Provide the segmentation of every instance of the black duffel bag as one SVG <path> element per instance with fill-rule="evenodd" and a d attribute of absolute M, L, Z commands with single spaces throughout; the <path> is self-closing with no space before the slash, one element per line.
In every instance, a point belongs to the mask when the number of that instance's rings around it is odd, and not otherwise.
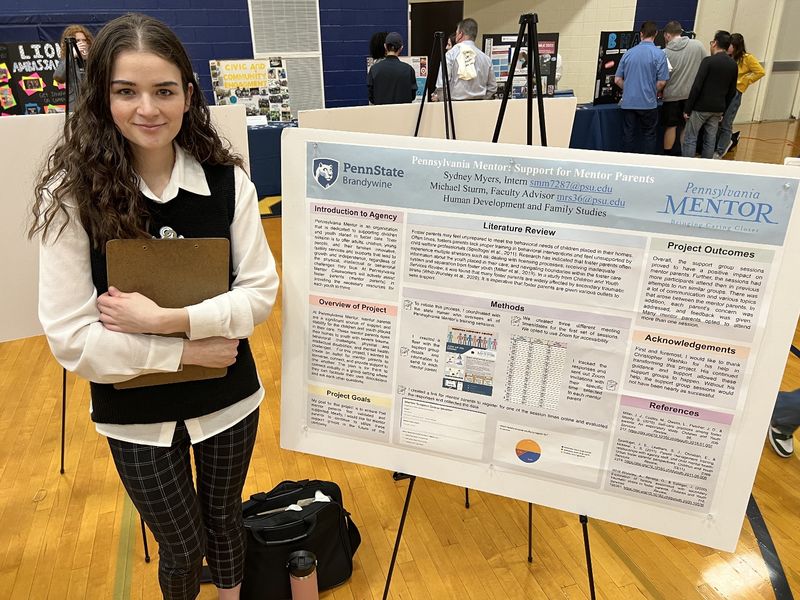
<path fill-rule="evenodd" d="M 361 541 L 360 533 L 342 504 L 341 490 L 335 482 L 312 480 L 282 482 L 269 492 L 256 494 L 243 504 L 244 523 L 247 535 L 247 547 L 244 576 L 241 592 L 241 600 L 291 600 L 291 594 L 287 564 L 289 554 L 297 550 L 309 550 L 317 557 L 317 575 L 319 590 L 326 590 L 344 583 L 351 577 L 353 566 L 352 558 Z M 314 500 L 319 492 L 330 501 Z M 294 509 L 285 510 L 292 505 Z"/>

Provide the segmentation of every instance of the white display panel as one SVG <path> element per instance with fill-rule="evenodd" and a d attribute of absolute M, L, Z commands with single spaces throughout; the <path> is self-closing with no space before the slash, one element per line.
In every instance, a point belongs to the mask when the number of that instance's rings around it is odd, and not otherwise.
<path fill-rule="evenodd" d="M 301 111 L 298 120 L 300 128 L 326 129 L 353 132 L 413 136 L 419 115 L 420 104 L 398 104 L 390 105 L 363 106 Z M 492 141 L 500 107 L 501 100 L 459 101 L 453 103 L 453 114 L 457 140 Z M 569 146 L 577 103 L 575 96 L 543 98 L 548 146 L 568 148 Z M 517 99 L 508 102 L 499 140 L 504 143 L 526 144 L 527 138 L 527 100 Z M 426 102 L 419 126 L 419 137 L 445 139 L 444 102 Z M 531 120 L 534 144 L 540 145 L 540 133 L 537 104 L 534 104 Z"/>
<path fill-rule="evenodd" d="M 283 133 L 284 310 L 281 439 L 282 447 L 417 475 L 587 515 L 731 551 L 736 544 L 798 312 L 800 231 L 797 219 L 798 172 L 791 167 L 672 158 L 319 131 L 302 129 Z"/>

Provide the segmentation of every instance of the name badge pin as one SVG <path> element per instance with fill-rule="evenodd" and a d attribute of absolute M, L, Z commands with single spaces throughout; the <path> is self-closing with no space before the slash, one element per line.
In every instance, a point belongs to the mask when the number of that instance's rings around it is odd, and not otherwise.
<path fill-rule="evenodd" d="M 183 239 L 183 236 L 177 234 L 175 230 L 168 226 L 164 226 L 160 228 L 159 233 L 161 239 Z"/>

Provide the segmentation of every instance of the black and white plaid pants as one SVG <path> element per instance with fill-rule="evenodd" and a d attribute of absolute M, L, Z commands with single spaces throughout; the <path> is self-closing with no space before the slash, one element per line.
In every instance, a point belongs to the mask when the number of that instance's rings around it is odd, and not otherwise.
<path fill-rule="evenodd" d="M 195 599 L 199 593 L 202 561 L 206 555 L 214 584 L 220 588 L 232 588 L 242 582 L 246 541 L 242 518 L 242 492 L 256 437 L 259 410 L 219 434 L 192 446 L 184 422 L 178 422 L 171 447 L 166 448 L 133 443 L 107 438 L 112 455 L 123 484 L 133 503 L 152 532 L 159 545 L 159 582 L 164 598 L 170 600 Z M 194 454 L 197 484 L 194 485 L 189 452 L 190 446 Z"/>

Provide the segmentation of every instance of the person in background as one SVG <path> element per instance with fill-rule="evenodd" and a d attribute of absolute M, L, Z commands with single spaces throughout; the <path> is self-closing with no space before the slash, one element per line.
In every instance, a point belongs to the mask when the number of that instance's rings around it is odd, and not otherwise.
<path fill-rule="evenodd" d="M 369 44 L 370 48 L 370 56 L 375 62 L 383 59 L 385 55 L 385 41 L 389 32 L 381 31 L 375 33 L 371 36 Z"/>
<path fill-rule="evenodd" d="M 623 91 L 620 107 L 623 115 L 623 152 L 635 152 L 635 144 L 637 128 L 642 139 L 643 153 L 655 155 L 657 146 L 656 136 L 658 121 L 658 103 L 657 96 L 663 89 L 669 78 L 667 59 L 663 51 L 653 43 L 658 30 L 654 21 L 646 21 L 641 25 L 640 34 L 641 42 L 629 50 L 622 56 L 615 75 L 615 82 Z"/>
<path fill-rule="evenodd" d="M 719 127 L 719 134 L 716 147 L 716 156 L 721 157 L 728 153 L 734 145 L 732 126 L 741 104 L 741 97 L 748 87 L 765 76 L 765 70 L 758 60 L 746 51 L 743 35 L 734 32 L 731 36 L 731 42 L 727 51 L 736 63 L 738 72 L 736 90 L 734 97 L 725 112 Z"/>
<path fill-rule="evenodd" d="M 555 80 L 556 82 L 556 89 L 558 88 L 558 84 L 562 76 L 563 68 L 562 70 L 563 63 L 561 54 L 557 52 L 556 59 L 557 57 L 556 64 Z"/>
<path fill-rule="evenodd" d="M 46 162 L 35 190 L 30 237 L 39 236 L 39 317 L 54 356 L 65 368 L 91 381 L 91 417 L 99 434 L 104 435 L 123 486 L 159 544 L 158 579 L 164 599 L 187 600 L 197 598 L 204 555 L 220 600 L 238 600 L 243 575 L 246 538 L 242 516 L 242 492 L 256 437 L 259 412 L 264 392 L 247 338 L 272 309 L 278 287 L 276 267 L 262 229 L 256 189 L 244 171 L 242 158 L 232 153 L 217 134 L 185 49 L 167 25 L 144 15 L 128 14 L 106 24 L 98 35 L 90 54 L 81 100 Z M 230 240 L 230 290 L 189 307 L 165 308 L 133 290 L 123 291 L 108 285 L 105 248 L 109 239 L 151 239 L 167 226 L 182 237 L 223 237 Z M 222 378 L 122 389 L 113 386 L 142 374 L 178 372 L 184 364 L 228 369 Z"/>
<path fill-rule="evenodd" d="M 445 52 L 448 52 L 452 47 L 456 45 L 456 33 L 454 32 L 449 35 L 447 39 L 445 48 Z"/>
<path fill-rule="evenodd" d="M 385 59 L 373 64 L 368 74 L 368 95 L 370 104 L 380 105 L 389 104 L 410 103 L 415 99 L 417 90 L 416 76 L 412 66 L 401 61 L 399 56 L 403 48 L 403 41 L 401 35 L 396 32 L 390 32 L 385 39 Z"/>
<path fill-rule="evenodd" d="M 685 123 L 684 116 L 685 102 L 689 95 L 701 62 L 709 54 L 701 41 L 682 36 L 683 30 L 682 25 L 676 21 L 670 21 L 663 30 L 665 40 L 667 44 L 664 51 L 672 68 L 669 81 L 665 85 L 662 98 L 661 121 L 664 131 L 663 149 L 666 155 L 672 153 L 677 138 Z M 680 144 L 678 153 L 680 156 Z"/>
<path fill-rule="evenodd" d="M 477 47 L 474 41 L 477 37 L 478 31 L 478 24 L 474 19 L 468 18 L 458 22 L 456 31 L 455 46 L 445 54 L 452 100 L 480 100 L 489 98 L 495 93 L 497 86 L 490 58 Z M 435 95 L 437 99 L 444 100 L 442 91 L 443 83 L 442 72 L 440 69 L 437 79 L 437 91 Z"/>
<path fill-rule="evenodd" d="M 85 62 L 94 39 L 90 31 L 82 25 L 73 24 L 66 27 L 62 33 L 60 40 L 61 60 L 57 66 L 53 78 L 56 83 L 66 83 L 69 100 L 70 112 L 74 111 L 80 88 L 85 72 Z M 78 51 L 83 65 L 79 65 L 77 59 L 71 63 L 70 82 L 66 82 L 67 38 L 75 38 Z"/>
<path fill-rule="evenodd" d="M 736 92 L 737 76 L 737 68 L 735 63 L 727 53 L 727 49 L 730 44 L 730 33 L 721 30 L 716 32 L 714 38 L 710 43 L 711 55 L 702 60 L 684 108 L 684 116 L 687 122 L 682 148 L 683 157 L 692 157 L 696 155 L 699 132 L 703 130 L 703 145 L 701 155 L 704 159 L 719 158 L 715 153 L 718 126 L 722 116 L 733 99 Z"/>
<path fill-rule="evenodd" d="M 794 454 L 793 435 L 800 425 L 800 388 L 787 392 L 780 392 L 777 397 L 771 420 L 771 424 L 768 434 L 770 444 L 778 455 L 786 459 Z"/>

